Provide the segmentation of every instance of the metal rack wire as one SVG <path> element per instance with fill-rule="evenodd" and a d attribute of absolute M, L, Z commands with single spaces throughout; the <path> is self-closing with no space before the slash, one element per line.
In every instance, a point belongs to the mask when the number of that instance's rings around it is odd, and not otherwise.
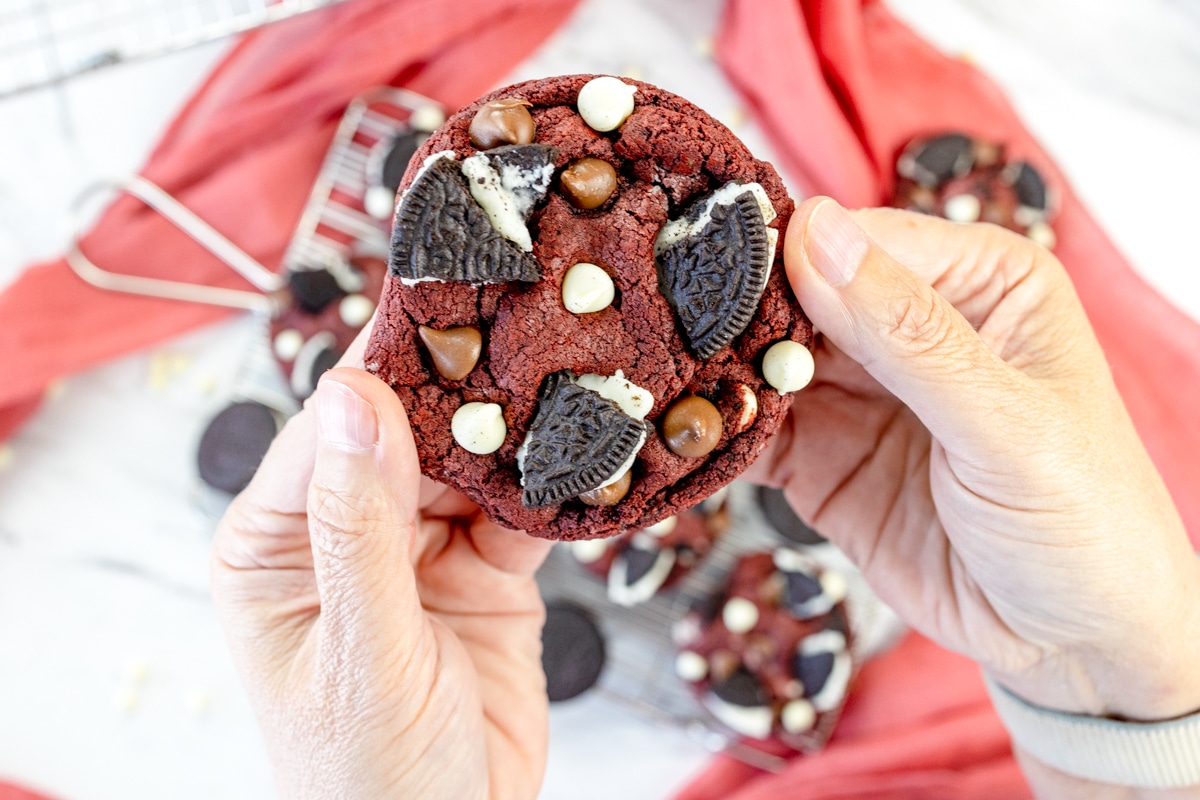
<path fill-rule="evenodd" d="M 117 64 L 157 56 L 241 32 L 347 0 L 5 0 L 0 5 L 0 98 L 63 82 L 78 75 Z"/>

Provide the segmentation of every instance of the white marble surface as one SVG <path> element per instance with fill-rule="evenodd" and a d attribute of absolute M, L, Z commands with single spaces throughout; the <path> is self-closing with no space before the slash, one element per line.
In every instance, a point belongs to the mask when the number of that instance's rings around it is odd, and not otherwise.
<path fill-rule="evenodd" d="M 191 459 L 204 420 L 225 403 L 243 350 L 256 329 L 244 318 L 200 331 L 63 382 L 29 426 L 0 448 L 0 777 L 16 778 L 70 800 L 270 797 L 273 791 L 259 736 L 224 650 L 206 585 L 206 556 L 214 519 L 199 495 Z M 967 51 L 999 80 L 1137 269 L 1181 307 L 1200 318 L 1200 270 L 1190 241 L 1194 187 L 1200 186 L 1200 16 L 1183 0 L 1146 0 L 1138 4 L 1068 0 L 895 0 L 900 12 L 947 52 Z M 0 198 L 0 286 L 31 258 L 60 251 L 65 213 L 74 194 L 91 180 L 136 169 L 165 121 L 224 45 L 212 45 L 145 64 L 91 75 L 59 90 L 0 102 Z M 769 158 L 771 150 L 738 109 L 738 100 L 704 52 L 721 0 L 586 0 L 570 23 L 510 77 L 588 70 L 632 74 L 689 97 L 736 128 L 755 151 Z M 707 760 L 707 753 L 683 735 L 649 725 L 597 696 L 559 706 L 552 713 L 552 751 L 543 799 L 665 798 Z"/>

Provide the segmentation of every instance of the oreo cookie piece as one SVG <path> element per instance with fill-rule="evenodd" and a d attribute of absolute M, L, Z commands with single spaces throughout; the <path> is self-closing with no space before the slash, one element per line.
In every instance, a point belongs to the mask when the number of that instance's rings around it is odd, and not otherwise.
<path fill-rule="evenodd" d="M 216 415 L 208 424 L 201 437 L 197 451 L 197 464 L 201 478 L 208 486 L 236 495 L 249 484 L 279 429 L 279 422 L 274 412 L 266 406 L 256 402 L 244 401 L 231 404 Z"/>
<path fill-rule="evenodd" d="M 580 74 L 530 81 L 498 90 L 457 112 L 421 146 L 406 174 L 395 222 L 391 272 L 364 361 L 368 369 L 394 388 L 408 412 L 424 474 L 462 491 L 499 524 L 545 538 L 577 540 L 646 529 L 699 503 L 738 476 L 767 445 L 811 371 L 812 328 L 786 282 L 777 241 L 794 207 L 773 167 L 754 158 L 728 129 L 683 99 L 643 82 Z M 547 379 L 561 372 L 626 381 L 648 398 L 639 413 L 623 412 L 641 425 L 644 441 L 621 461 L 586 442 L 609 435 L 606 427 L 561 439 L 556 456 L 522 469 Z M 421 328 L 439 331 L 470 328 L 480 333 L 480 349 L 466 376 L 454 381 L 441 372 L 422 341 Z M 672 449 L 667 415 L 689 397 L 709 403 L 703 420 L 703 448 Z M 686 325 L 676 308 L 696 311 Z M 690 282 L 688 268 L 703 274 Z"/>
<path fill-rule="evenodd" d="M 799 551 L 782 548 L 773 552 L 746 555 L 736 563 L 724 591 L 717 596 L 718 610 L 694 609 L 675 626 L 674 637 L 680 648 L 675 664 L 677 675 L 694 689 L 702 705 L 720 722 L 740 735 L 761 740 L 771 739 L 805 752 L 820 748 L 832 733 L 847 693 L 854 666 L 843 603 L 846 587 L 840 575 L 823 568 Z"/>
<path fill-rule="evenodd" d="M 1041 175 L 1030 164 L 1019 161 L 1007 164 L 1001 174 L 1004 180 L 1012 186 L 1016 193 L 1017 198 L 1022 207 L 1038 214 L 1043 214 L 1048 210 L 1049 202 L 1048 190 L 1045 182 Z"/>
<path fill-rule="evenodd" d="M 580 540 L 570 543 L 571 553 L 588 571 L 606 581 L 608 598 L 616 604 L 628 607 L 642 603 L 676 583 L 707 555 L 716 541 L 729 528 L 729 515 L 725 491 L 706 500 L 697 507 L 662 521 L 646 529 L 606 539 Z"/>
<path fill-rule="evenodd" d="M 950 179 L 968 173 L 974 162 L 974 150 L 972 140 L 963 134 L 951 133 L 915 143 L 906 149 L 898 161 L 898 171 L 900 175 L 926 187 L 934 187 Z"/>
<path fill-rule="evenodd" d="M 547 692 L 550 702 L 560 702 L 574 698 L 594 686 L 602 673 L 606 659 L 606 649 L 603 636 L 588 612 L 576 605 L 565 602 L 547 603 L 545 624 L 542 631 L 542 663 L 547 682 Z"/>
<path fill-rule="evenodd" d="M 813 545 L 825 542 L 826 538 L 803 522 L 793 511 L 782 490 L 764 486 L 760 486 L 757 493 L 759 505 L 772 528 L 785 538 L 800 545 Z"/>
<path fill-rule="evenodd" d="M 655 243 L 661 265 L 660 286 L 664 295 L 675 309 L 692 348 L 701 359 L 709 359 L 745 330 L 756 311 L 774 259 L 774 242 L 768 237 L 766 225 L 775 215 L 760 187 L 756 193 L 751 187 L 732 183 L 705 198 L 695 201 L 679 220 L 664 226 Z"/>
<path fill-rule="evenodd" d="M 432 160 L 408 189 L 396 212 L 391 243 L 390 269 L 399 279 L 415 282 L 431 280 L 468 282 L 475 285 L 513 281 L 534 282 L 540 278 L 539 266 L 533 258 L 502 235 L 472 196 L 457 159 L 439 155 Z"/>
<path fill-rule="evenodd" d="M 302 309 L 311 314 L 318 314 L 332 303 L 350 294 L 342 288 L 335 276 L 326 269 L 319 268 L 289 271 L 287 278 L 293 301 Z"/>
<path fill-rule="evenodd" d="M 617 403 L 577 384 L 569 372 L 561 372 L 548 377 L 537 413 L 529 429 L 520 465 L 523 477 L 523 502 L 527 507 L 536 508 L 555 504 L 597 488 L 616 473 L 635 453 L 646 437 L 645 425 L 622 411 Z"/>

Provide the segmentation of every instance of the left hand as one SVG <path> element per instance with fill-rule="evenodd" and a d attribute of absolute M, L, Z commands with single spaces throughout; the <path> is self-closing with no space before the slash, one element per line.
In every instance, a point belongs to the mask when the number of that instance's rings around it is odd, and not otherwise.
<path fill-rule="evenodd" d="M 499 528 L 461 494 L 421 478 L 414 442 L 398 397 L 382 382 L 361 370 L 338 368 L 325 375 L 311 401 L 279 434 L 250 486 L 235 499 L 217 530 L 211 566 L 214 597 L 234 658 L 262 728 L 281 796 L 324 798 L 535 798 L 545 770 L 548 709 L 540 658 L 540 631 L 545 613 L 533 577 L 551 543 Z"/>

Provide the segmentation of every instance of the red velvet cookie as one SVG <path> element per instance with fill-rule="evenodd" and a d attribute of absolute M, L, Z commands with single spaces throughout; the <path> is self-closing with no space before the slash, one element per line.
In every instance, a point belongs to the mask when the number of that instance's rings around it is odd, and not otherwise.
<path fill-rule="evenodd" d="M 370 320 L 384 283 L 387 267 L 382 258 L 356 254 L 345 260 L 338 259 L 327 264 L 289 270 L 287 274 L 291 303 L 272 319 L 270 325 L 273 351 L 296 397 L 302 400 L 313 392 L 321 375 L 334 366 L 359 332 Z"/>
<path fill-rule="evenodd" d="M 1039 172 L 1027 162 L 1007 160 L 1004 146 L 958 133 L 950 133 L 937 136 L 918 138 L 909 143 L 897 158 L 897 183 L 892 206 L 941 217 L 958 222 L 990 222 L 1022 234 L 1049 248 L 1054 246 L 1056 238 L 1050 223 L 1054 208 L 1052 193 Z"/>
<path fill-rule="evenodd" d="M 854 667 L 851 636 L 843 603 L 847 587 L 840 573 L 822 568 L 816 561 L 798 551 L 782 547 L 773 553 L 757 553 L 740 558 L 731 574 L 725 591 L 679 621 L 673 634 L 680 649 L 676 661 L 676 674 L 694 688 L 702 704 L 727 728 L 752 739 L 778 741 L 798 750 L 813 750 L 823 745 L 830 735 L 843 706 Z"/>
<path fill-rule="evenodd" d="M 388 276 L 365 359 L 368 368 L 392 386 L 406 407 L 425 475 L 460 489 L 499 523 L 542 537 L 573 540 L 643 529 L 694 505 L 732 480 L 754 460 L 783 421 L 795 392 L 812 378 L 811 327 L 785 281 L 779 240 L 794 207 L 772 166 L 754 158 L 728 129 L 680 97 L 636 81 L 584 75 L 536 80 L 499 90 L 460 111 L 422 145 L 405 176 L 396 211 Z"/>

